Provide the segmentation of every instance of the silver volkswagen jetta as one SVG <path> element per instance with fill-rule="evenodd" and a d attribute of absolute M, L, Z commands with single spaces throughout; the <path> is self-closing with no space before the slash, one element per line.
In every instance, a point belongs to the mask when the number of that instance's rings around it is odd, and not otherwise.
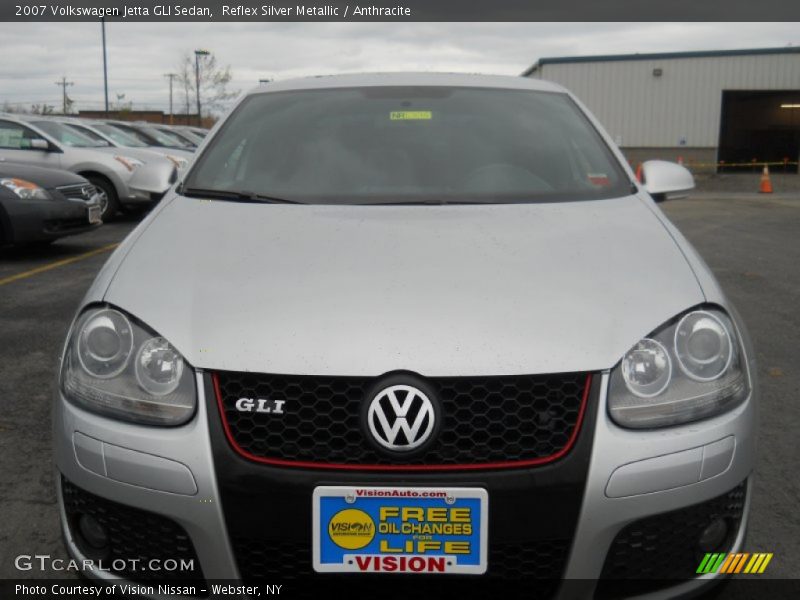
<path fill-rule="evenodd" d="M 283 594 L 316 585 L 384 595 L 410 589 L 471 594 L 484 588 L 527 597 L 675 596 L 715 583 L 717 574 L 696 575 L 705 553 L 736 552 L 744 543 L 754 456 L 757 394 L 753 353 L 742 322 L 705 264 L 652 200 L 692 188 L 691 174 L 675 164 L 648 162 L 640 184 L 602 127 L 572 95 L 554 84 L 521 78 L 463 75 L 395 74 L 324 77 L 274 83 L 246 95 L 214 131 L 179 184 L 116 250 L 90 287 L 67 337 L 55 399 L 54 426 L 62 525 L 69 554 L 88 563 L 87 575 L 107 579 L 233 580 L 284 585 Z M 171 560 L 187 568 L 158 568 Z M 114 558 L 110 570 L 95 567 Z"/>

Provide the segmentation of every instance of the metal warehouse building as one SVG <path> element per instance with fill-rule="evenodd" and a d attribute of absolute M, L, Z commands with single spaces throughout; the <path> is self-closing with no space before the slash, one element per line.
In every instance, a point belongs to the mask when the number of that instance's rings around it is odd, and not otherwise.
<path fill-rule="evenodd" d="M 786 169 L 795 172 L 800 151 L 800 47 L 763 49 L 548 58 L 541 59 L 522 75 L 552 81 L 567 87 L 592 110 L 633 163 L 651 158 L 682 159 L 697 168 L 711 170 L 719 163 L 726 169 L 735 169 L 737 165 L 768 162 L 780 170 L 784 162 L 790 163 Z"/>

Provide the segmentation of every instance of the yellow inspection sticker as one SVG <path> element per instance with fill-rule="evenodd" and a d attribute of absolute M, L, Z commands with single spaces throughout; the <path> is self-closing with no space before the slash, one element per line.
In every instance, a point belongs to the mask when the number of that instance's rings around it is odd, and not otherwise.
<path fill-rule="evenodd" d="M 432 111 L 392 111 L 390 114 L 390 120 L 394 121 L 403 120 L 432 120 Z"/>

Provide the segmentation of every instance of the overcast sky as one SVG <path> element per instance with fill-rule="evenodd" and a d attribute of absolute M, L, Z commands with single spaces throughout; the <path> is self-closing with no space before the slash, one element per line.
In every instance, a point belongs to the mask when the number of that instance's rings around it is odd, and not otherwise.
<path fill-rule="evenodd" d="M 162 74 L 176 70 L 181 55 L 198 47 L 213 51 L 222 65 L 230 65 L 234 78 L 231 89 L 246 90 L 260 80 L 342 72 L 420 70 L 475 72 L 517 75 L 541 57 L 619 53 L 770 47 L 800 44 L 800 28 L 797 23 L 344 23 L 111 23 L 107 24 L 110 98 L 120 93 L 137 108 L 168 109 L 168 84 Z M 63 75 L 75 83 L 68 91 L 79 109 L 102 108 L 102 63 L 100 23 L 4 23 L 0 25 L 0 108 L 6 102 L 27 106 L 44 102 L 61 107 L 61 92 L 54 82 Z"/>

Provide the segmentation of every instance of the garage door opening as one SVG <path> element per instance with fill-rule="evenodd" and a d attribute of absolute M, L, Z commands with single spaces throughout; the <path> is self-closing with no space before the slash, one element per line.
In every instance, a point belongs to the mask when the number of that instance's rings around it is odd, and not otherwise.
<path fill-rule="evenodd" d="M 719 151 L 720 172 L 739 171 L 759 171 L 762 167 L 753 163 L 776 163 L 769 166 L 771 171 L 797 173 L 800 154 L 800 90 L 780 91 L 723 91 Z"/>

